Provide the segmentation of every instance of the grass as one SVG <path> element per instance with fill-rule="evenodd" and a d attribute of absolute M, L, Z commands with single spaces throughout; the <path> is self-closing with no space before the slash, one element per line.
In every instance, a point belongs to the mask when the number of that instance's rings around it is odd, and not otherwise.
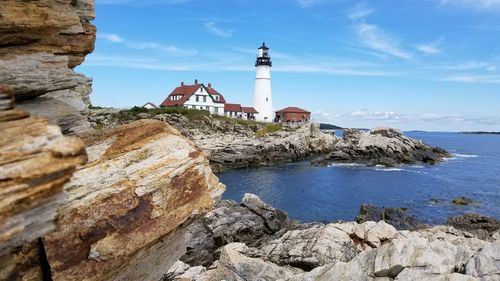
<path fill-rule="evenodd" d="M 270 133 L 271 133 L 284 130 L 283 129 L 283 127 L 279 124 L 270 124 L 257 131 L 256 134 L 257 137 L 262 137 Z"/>

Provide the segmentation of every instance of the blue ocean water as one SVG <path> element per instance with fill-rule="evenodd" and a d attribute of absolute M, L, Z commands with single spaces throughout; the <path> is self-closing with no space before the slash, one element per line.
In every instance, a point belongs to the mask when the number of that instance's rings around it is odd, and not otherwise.
<path fill-rule="evenodd" d="M 500 220 L 500 135 L 471 135 L 451 133 L 411 132 L 406 135 L 422 140 L 430 145 L 439 146 L 456 155 L 444 163 L 433 166 L 410 166 L 390 169 L 359 166 L 337 165 L 330 167 L 315 167 L 306 162 L 289 164 L 285 166 L 231 170 L 219 174 L 219 179 L 228 186 L 223 198 L 240 201 L 245 192 L 254 193 L 275 207 L 285 210 L 291 218 L 306 222 L 327 222 L 339 220 L 354 220 L 362 203 L 374 204 L 383 207 L 407 207 L 410 213 L 427 223 L 444 223 L 449 216 L 472 212 L 494 217 Z M 479 203 L 468 206 L 456 206 L 451 203 L 452 199 L 461 196 L 469 197 Z M 437 198 L 437 203 L 430 201 Z"/>

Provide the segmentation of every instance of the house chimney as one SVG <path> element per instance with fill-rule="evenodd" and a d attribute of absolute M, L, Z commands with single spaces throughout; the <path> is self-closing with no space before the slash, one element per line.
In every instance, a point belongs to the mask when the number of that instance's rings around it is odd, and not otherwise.
<path fill-rule="evenodd" d="M 212 88 L 212 84 L 210 83 L 208 83 L 208 88 Z"/>
<path fill-rule="evenodd" d="M 184 86 L 184 82 L 181 82 L 181 86 Z"/>
<path fill-rule="evenodd" d="M 198 83 L 198 79 L 195 79 L 195 85 L 199 84 Z"/>

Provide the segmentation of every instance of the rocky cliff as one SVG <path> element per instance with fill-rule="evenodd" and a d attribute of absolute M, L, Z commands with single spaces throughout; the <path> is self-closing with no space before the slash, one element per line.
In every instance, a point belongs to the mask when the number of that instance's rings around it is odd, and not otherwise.
<path fill-rule="evenodd" d="M 71 70 L 83 61 L 86 54 L 92 51 L 95 37 L 95 27 L 89 23 L 94 17 L 93 0 L 22 1 L 18 0 L 5 0 L 0 4 L 0 127 L 2 134 L 0 143 L 0 280 L 158 280 L 174 262 L 184 254 L 186 242 L 186 228 L 193 219 L 212 209 L 214 203 L 219 200 L 224 188 L 212 172 L 206 157 L 194 144 L 165 122 L 144 120 L 97 131 L 91 131 L 86 116 L 91 80 Z"/>
<path fill-rule="evenodd" d="M 36 115 L 46 117 L 53 124 L 61 125 L 64 133 L 77 132 L 89 128 L 86 118 L 88 105 L 88 96 L 91 91 L 91 80 L 80 74 L 75 73 L 72 69 L 83 62 L 85 56 L 93 50 L 96 32 L 96 28 L 90 22 L 94 17 L 94 0 L 37 0 L 33 1 L 11 0 L 3 0 L 0 6 L 0 84 L 5 84 L 12 87 L 19 108 L 25 109 Z"/>

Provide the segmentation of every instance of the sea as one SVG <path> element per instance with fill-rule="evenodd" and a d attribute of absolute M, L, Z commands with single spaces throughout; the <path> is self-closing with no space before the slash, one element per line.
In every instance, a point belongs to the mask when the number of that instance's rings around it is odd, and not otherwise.
<path fill-rule="evenodd" d="M 361 204 L 365 203 L 383 207 L 407 207 L 410 215 L 415 215 L 422 223 L 435 224 L 445 223 L 448 217 L 470 213 L 475 213 L 500 219 L 500 135 L 482 135 L 455 133 L 421 132 L 405 132 L 409 136 L 421 140 L 430 145 L 441 147 L 452 153 L 453 157 L 440 164 L 416 166 L 404 166 L 396 168 L 369 167 L 356 165 L 336 164 L 326 167 L 313 166 L 307 161 L 288 164 L 276 167 L 266 167 L 229 170 L 217 175 L 227 188 L 223 199 L 231 199 L 240 202 L 245 193 L 254 193 L 264 201 L 287 212 L 290 218 L 305 222 L 353 221 L 357 215 Z M 475 200 L 473 204 L 466 206 L 457 206 L 452 203 L 453 198 L 464 196 Z"/>

